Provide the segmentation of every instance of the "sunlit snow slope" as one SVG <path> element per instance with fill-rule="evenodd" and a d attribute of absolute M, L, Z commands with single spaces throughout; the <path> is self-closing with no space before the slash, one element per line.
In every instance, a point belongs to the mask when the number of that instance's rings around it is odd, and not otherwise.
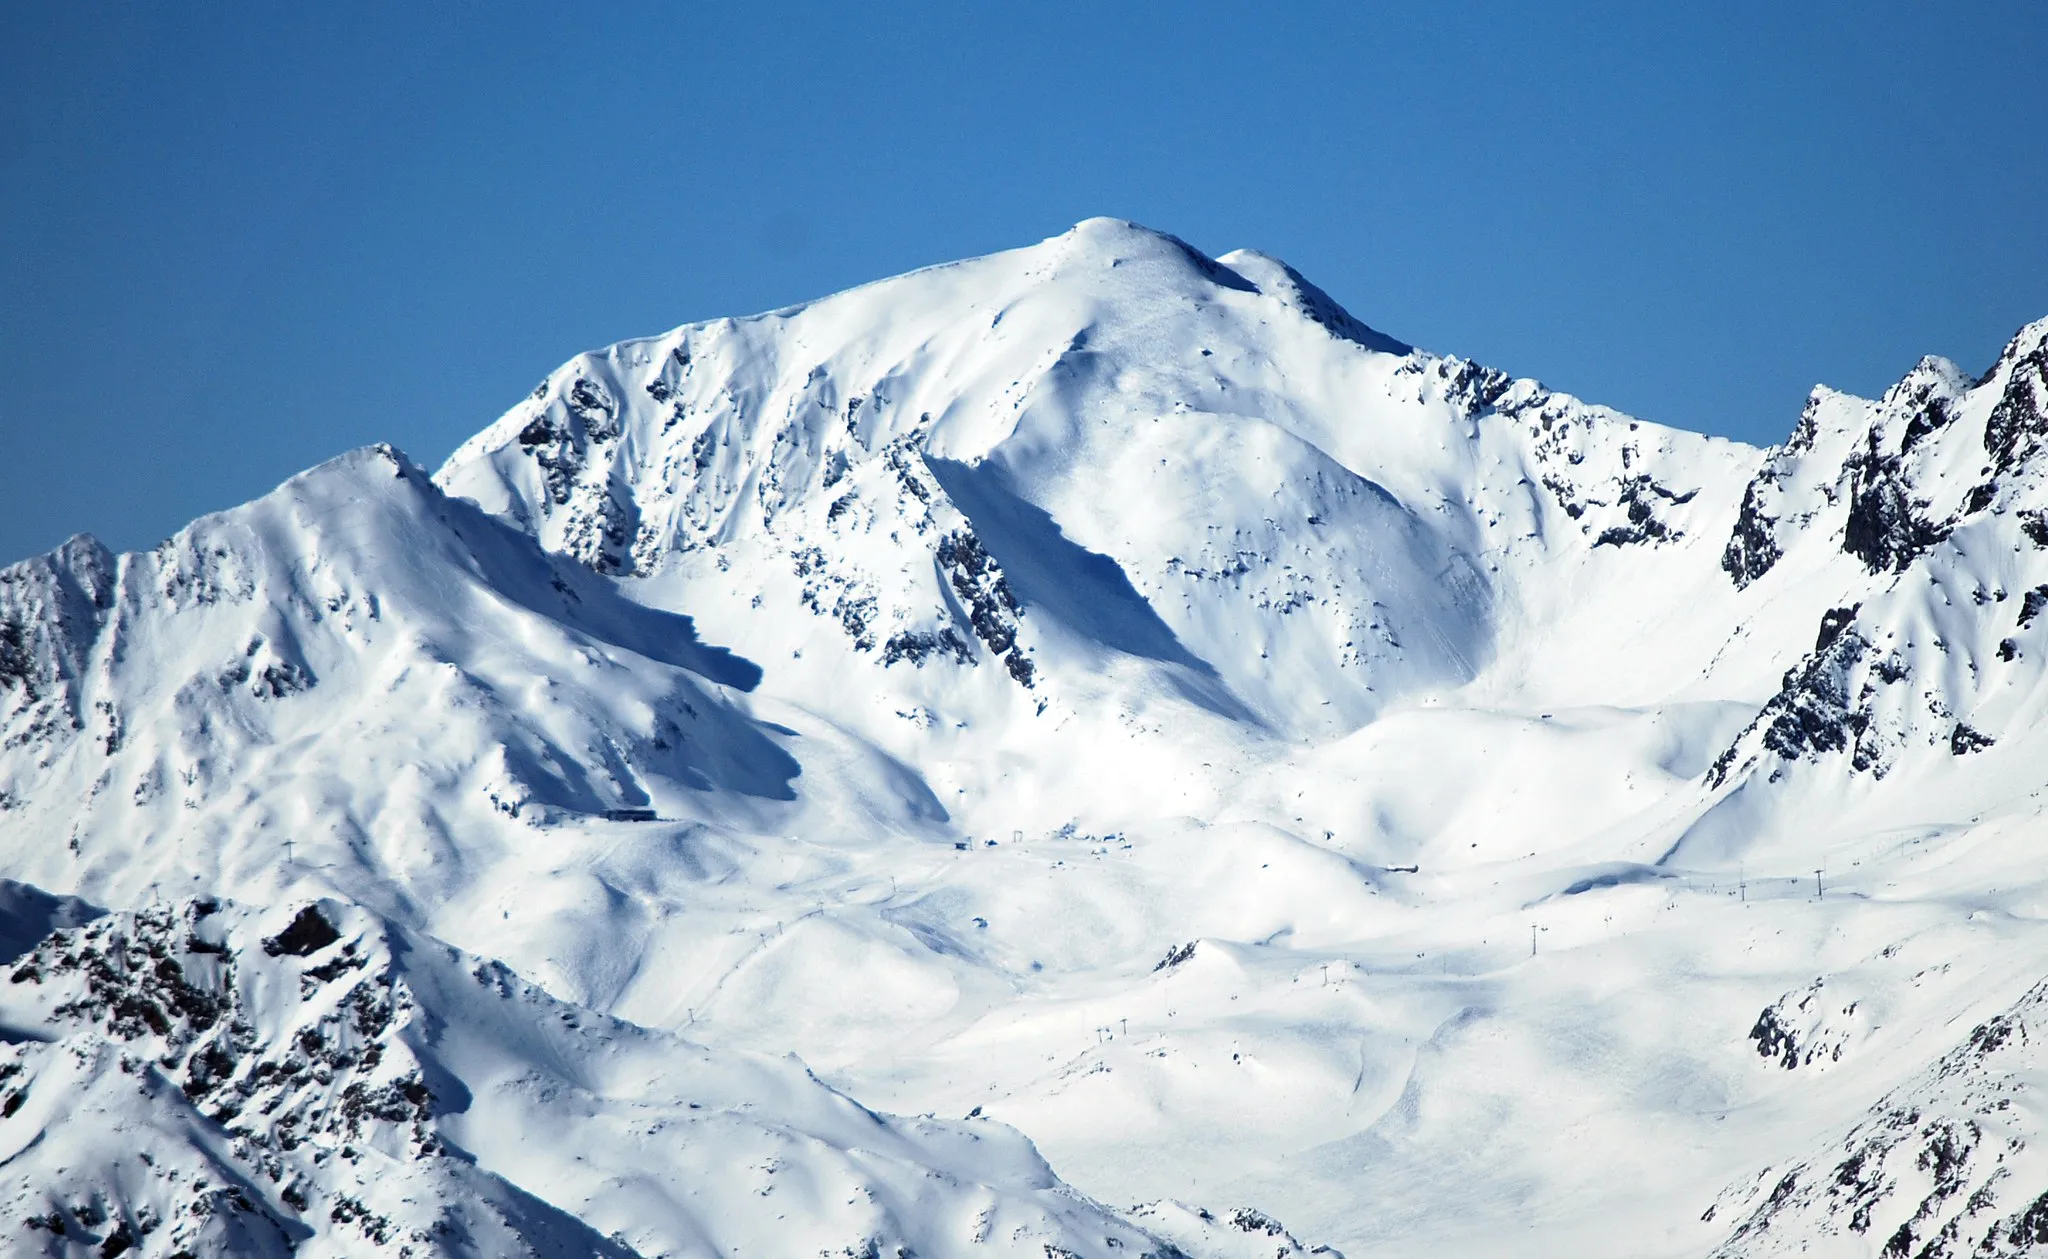
<path fill-rule="evenodd" d="M 49 1254 L 108 1244 L 118 1215 L 144 1254 L 203 1228 L 189 1202 L 129 1167 L 139 1130 L 161 1166 L 246 1186 L 247 1211 L 206 1214 L 207 1247 L 363 1247 L 372 1215 L 449 1253 L 980 1253 L 970 1202 L 1011 1203 L 1018 1254 L 1258 1253 L 1324 1243 L 1352 1254 L 2019 1254 L 2048 1245 L 2048 1170 L 2032 1162 L 2041 935 L 2042 662 L 2048 661 L 2048 323 L 2024 329 L 1982 379 L 1930 358 L 1876 402 L 1818 389 L 1785 445 L 1766 452 L 1645 423 L 1374 332 L 1277 259 L 1242 251 L 1215 259 L 1133 224 L 1094 219 L 1039 245 L 578 356 L 430 476 L 386 447 L 350 453 L 140 555 L 113 556 L 87 537 L 0 575 L 0 873 L 84 901 L 0 903 L 22 941 L 110 905 L 89 952 L 117 954 L 147 933 L 195 990 L 270 993 L 216 1084 L 259 1097 L 329 996 L 246 942 L 316 898 L 418 1010 L 407 1050 L 431 1098 L 369 1143 L 405 1169 L 393 1204 L 336 1223 L 360 1140 L 309 1099 L 222 1116 L 183 1082 L 200 1036 L 7 998 L 23 1101 L 0 1121 L 18 1215 Z M 641 1066 L 630 1091 L 552 1047 L 514 1072 L 552 1110 L 521 1112 L 456 1045 L 539 1044 L 568 1024 L 645 1062 L 721 1062 L 721 1104 L 807 1140 L 802 1191 L 735 1206 L 755 1128 L 660 1139 L 695 1067 Z M 488 1000 L 425 964 L 437 939 L 510 965 Z M 946 1123 L 882 1119 L 871 1151 L 845 1098 Z M 589 1133 L 536 1153 L 521 1125 Z M 248 938 L 216 963 L 205 921 Z M 950 1185 L 920 1198 L 891 1175 Z"/>

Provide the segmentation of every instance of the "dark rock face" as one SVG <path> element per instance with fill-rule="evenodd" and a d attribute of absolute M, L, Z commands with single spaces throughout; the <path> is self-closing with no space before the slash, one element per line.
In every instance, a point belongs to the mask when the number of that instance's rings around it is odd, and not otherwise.
<path fill-rule="evenodd" d="M 1627 524 L 1608 526 L 1596 538 L 1594 545 L 1625 545 L 1676 540 L 1682 534 L 1656 516 L 1655 503 L 1660 500 L 1678 505 L 1690 502 L 1698 491 L 1678 493 L 1658 484 L 1646 475 L 1637 475 L 1622 481 L 1619 501 L 1626 514 Z"/>
<path fill-rule="evenodd" d="M 2008 350 L 2013 365 L 2004 390 L 1987 419 L 1983 443 L 1995 475 L 2002 476 L 2038 453 L 2048 432 L 2048 339 L 2041 339 L 2022 351 L 2017 341 Z"/>
<path fill-rule="evenodd" d="M 40 1233 L 86 1249 L 63 1253 L 286 1256 L 311 1238 L 424 1259 L 476 1253 L 474 1225 L 481 1215 L 496 1235 L 525 1236 L 526 1253 L 570 1253 L 531 1243 L 552 1233 L 588 1240 L 576 1253 L 627 1259 L 633 1252 L 546 1208 L 508 1212 L 518 1195 L 446 1145 L 435 1123 L 441 1103 L 406 1038 L 417 1006 L 378 929 L 342 931 L 311 905 L 264 943 L 268 974 L 257 976 L 242 934 L 253 923 L 209 899 L 183 904 L 107 916 L 50 935 L 11 970 L 11 984 L 44 991 L 52 1042 L 0 1043 L 0 1122 L 25 1122 L 24 1104 L 37 1090 L 78 1088 L 77 1069 L 104 1064 L 121 1094 L 149 1098 L 147 1113 L 166 1131 L 197 1136 L 203 1161 L 186 1175 L 142 1146 L 107 1151 L 114 1163 L 66 1167 L 62 1186 L 36 1186 L 0 1207 L 0 1228 L 14 1238 Z M 430 1210 L 403 1224 L 385 1212 L 424 1201 Z M 509 977 L 479 969 L 477 983 L 503 985 Z M 376 1181 L 405 1176 L 407 1186 L 384 1193 Z M 297 992 L 276 990 L 279 965 Z"/>
<path fill-rule="evenodd" d="M 1958 722 L 1954 729 L 1949 744 L 1952 754 L 1959 756 L 1991 747 L 1996 740 L 1964 723 Z"/>
<path fill-rule="evenodd" d="M 1807 402 L 1786 444 L 1772 453 L 1746 486 L 1730 539 L 1723 552 L 1721 566 L 1739 590 L 1747 587 L 1771 570 L 1783 556 L 1781 533 L 1785 484 L 1798 474 L 1803 460 L 1812 453 L 1819 436 L 1819 409 L 1821 397 L 1817 391 Z"/>
<path fill-rule="evenodd" d="M 1776 520 L 1768 515 L 1763 504 L 1768 487 L 1773 484 L 1768 469 L 1752 480 L 1746 488 L 1735 525 L 1721 561 L 1722 568 L 1730 575 L 1738 589 L 1745 588 L 1769 571 L 1783 556 L 1772 530 Z"/>
<path fill-rule="evenodd" d="M 1795 674 L 1789 677 L 1780 698 L 1784 700 L 1765 727 L 1764 746 L 1787 760 L 1845 750 L 1854 744 L 1866 725 L 1866 717 L 1854 707 L 1848 684 L 1850 670 L 1870 648 L 1859 636 L 1838 634 L 1827 650 L 1815 652 Z M 1858 768 L 1870 767 L 1860 756 Z"/>
<path fill-rule="evenodd" d="M 118 567 L 113 555 L 93 537 L 81 534 L 47 555 L 0 569 L 0 742 L 9 747 L 52 744 L 85 730 L 91 719 L 78 698 L 78 682 L 88 669 L 88 657 L 115 603 Z"/>
<path fill-rule="evenodd" d="M 1786 674 L 1781 691 L 1768 702 L 1748 729 L 1711 766 L 1706 781 L 1715 787 L 1726 781 L 1750 734 L 1759 732 L 1761 749 L 1787 762 L 1811 760 L 1830 754 L 1850 751 L 1854 768 L 1884 773 L 1886 766 L 1877 740 L 1867 737 L 1871 732 L 1869 701 L 1883 668 L 1860 669 L 1875 657 L 1871 644 L 1847 627 L 1847 621 L 1831 626 L 1832 611 L 1823 621 L 1821 636 L 1824 643 Z"/>
<path fill-rule="evenodd" d="M 1026 688 L 1032 687 L 1036 669 L 1017 643 L 1017 619 L 1021 614 L 1020 606 L 999 566 L 971 529 L 961 529 L 941 538 L 935 552 L 937 563 L 968 616 L 973 631 L 993 656 L 1003 658 L 1010 677 Z"/>
<path fill-rule="evenodd" d="M 1597 547 L 1671 543 L 1686 535 L 1670 509 L 1692 503 L 1700 488 L 1679 489 L 1663 484 L 1644 469 L 1655 457 L 1629 437 L 1602 449 L 1602 436 L 1615 433 L 1575 399 L 1475 362 L 1447 359 L 1426 368 L 1417 362 L 1404 370 L 1431 371 L 1446 400 L 1472 424 L 1497 415 L 1525 432 L 1535 464 L 1531 481 L 1546 491 L 1557 507 Z"/>
<path fill-rule="evenodd" d="M 631 548 L 639 523 L 638 510 L 629 493 L 610 483 L 594 494 L 578 489 L 589 468 L 608 466 L 615 456 L 621 435 L 621 406 L 602 382 L 579 375 L 542 411 L 521 428 L 516 442 L 539 470 L 545 491 L 544 509 L 551 512 L 567 509 L 571 524 L 566 550 L 575 558 L 601 573 L 630 575 L 637 570 Z M 546 399 L 551 386 L 546 381 L 536 393 L 536 400 Z"/>
<path fill-rule="evenodd" d="M 1814 650 L 1821 653 L 1834 643 L 1855 619 L 1860 605 L 1834 608 L 1824 614 L 1820 623 Z"/>
<path fill-rule="evenodd" d="M 32 688 L 37 672 L 27 637 L 27 629 L 18 619 L 0 620 L 0 688 L 20 691 L 33 697 Z"/>
<path fill-rule="evenodd" d="M 1508 392 L 1514 381 L 1506 372 L 1469 361 L 1452 361 L 1437 363 L 1435 370 L 1444 383 L 1445 395 L 1458 404 L 1468 416 L 1477 416 L 1493 408 Z"/>
<path fill-rule="evenodd" d="M 1770 1179 L 1730 1190 L 1715 1207 L 1734 1206 L 1745 1214 L 1714 1253 L 1717 1259 L 1797 1249 L 1803 1239 L 1845 1233 L 1867 1237 L 1879 1254 L 1907 1259 L 2017 1259 L 2048 1243 L 2048 1195 L 2026 1171 L 2027 1144 L 2015 1106 L 2036 1080 L 2048 985 L 2037 986 L 2004 1012 L 1977 1026 L 1963 1042 L 1871 1107 L 1845 1137 Z M 1783 1000 L 1750 1033 L 1766 1056 L 1789 1068 L 1812 1060 L 1781 1032 Z"/>
<path fill-rule="evenodd" d="M 973 654 L 968 644 L 951 628 L 930 632 L 902 631 L 894 635 L 883 645 L 882 660 L 885 665 L 906 661 L 921 667 L 926 659 L 936 656 L 948 658 L 962 664 L 973 664 Z"/>
<path fill-rule="evenodd" d="M 1849 1032 L 1845 1025 L 1856 1017 L 1858 1002 L 1836 1007 L 1828 998 L 1824 979 L 1817 978 L 1803 991 L 1786 994 L 1762 1010 L 1747 1036 L 1755 1043 L 1758 1055 L 1788 1070 L 1840 1063 L 1848 1048 Z"/>
<path fill-rule="evenodd" d="M 2043 609 L 2048 607 L 2048 585 L 2041 585 L 2028 590 L 2023 597 L 2022 606 L 2017 619 L 2018 628 L 2024 629 L 2039 616 Z"/>
<path fill-rule="evenodd" d="M 1787 1069 L 1795 1068 L 1799 1063 L 1799 1046 L 1793 1033 L 1779 1022 L 1776 1007 L 1766 1007 L 1749 1033 L 1749 1038 L 1757 1043 L 1758 1053 L 1763 1057 L 1776 1059 Z"/>
<path fill-rule="evenodd" d="M 1015 639 L 1014 617 L 1019 606 L 1003 574 L 971 530 L 959 530 L 940 540 L 935 555 L 951 586 L 967 608 L 974 631 L 993 654 L 1000 655 L 1008 651 Z"/>
<path fill-rule="evenodd" d="M 272 956 L 289 955 L 305 958 L 340 939 L 338 930 L 320 913 L 316 905 L 307 905 L 279 935 L 263 942 L 265 951 Z"/>
<path fill-rule="evenodd" d="M 1928 396 L 1908 422 L 1903 436 L 1901 453 L 1909 452 L 1925 438 L 1949 426 L 1956 418 L 1955 409 L 1948 399 L 1938 396 Z"/>
<path fill-rule="evenodd" d="M 1871 446 L 1850 461 L 1849 511 L 1844 529 L 1844 550 L 1862 560 L 1872 573 L 1899 572 L 1921 554 L 1947 537 L 1951 526 L 1924 518 L 1925 504 L 1914 500 L 1899 457 L 1878 455 L 1873 432 Z"/>

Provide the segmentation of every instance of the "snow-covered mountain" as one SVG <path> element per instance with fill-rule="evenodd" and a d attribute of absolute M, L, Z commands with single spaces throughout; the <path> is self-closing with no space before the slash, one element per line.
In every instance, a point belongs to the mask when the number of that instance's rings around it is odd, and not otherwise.
<path fill-rule="evenodd" d="M 1283 263 L 1094 219 L 1042 244 L 578 356 L 429 475 L 389 447 L 350 453 L 134 556 L 83 539 L 0 572 L 0 871 L 29 885 L 0 904 L 19 949 L 53 927 L 3 1004 L 23 1100 L 0 1123 L 15 1207 L 45 1252 L 125 1242 L 142 1253 L 350 1253 L 415 1235 L 419 1253 L 948 1253 L 992 1245 L 1077 1256 L 1337 1247 L 1361 1254 L 2027 1253 L 2048 1184 L 2020 1152 L 2037 1128 L 2020 1097 L 2048 950 L 2037 844 L 2048 747 L 2036 730 L 2048 639 L 2048 321 L 2023 329 L 1982 379 L 1930 358 L 1876 402 L 1817 389 L 1785 445 L 1765 452 L 1636 420 L 1373 331 Z M 325 1070 L 294 1045 L 354 1002 L 387 1011 Z M 352 964 L 259 947 L 310 912 Z M 157 974 L 192 1010 L 136 1024 L 119 995 Z M 342 1097 L 426 1091 L 357 1131 Z"/>

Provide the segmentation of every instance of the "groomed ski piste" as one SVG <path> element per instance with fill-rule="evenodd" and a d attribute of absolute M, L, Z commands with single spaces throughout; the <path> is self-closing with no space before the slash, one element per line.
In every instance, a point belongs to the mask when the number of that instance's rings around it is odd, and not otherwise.
<path fill-rule="evenodd" d="M 2048 787 L 2048 320 L 2022 329 L 1983 376 L 1928 358 L 1877 401 L 1818 389 L 1771 450 L 1659 427 L 1373 330 L 1276 258 L 1202 252 L 1131 223 L 1093 219 L 1041 244 L 577 356 L 431 474 L 389 446 L 353 451 L 134 555 L 79 537 L 0 581 L 0 1171 L 0 1250 L 41 1255 L 1031 1256 L 2013 1256 L 2048 1251 L 2043 793 Z"/>

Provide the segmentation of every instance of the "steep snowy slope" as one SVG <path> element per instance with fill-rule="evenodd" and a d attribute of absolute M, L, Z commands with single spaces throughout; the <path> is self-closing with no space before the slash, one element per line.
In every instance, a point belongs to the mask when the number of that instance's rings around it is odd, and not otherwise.
<path fill-rule="evenodd" d="M 200 895 L 275 906 L 321 896 L 364 932 L 498 956 L 612 1038 L 724 1055 L 795 1052 L 832 1087 L 886 1109 L 1002 1120 L 1094 1200 L 1229 1203 L 1211 1219 L 1161 1206 L 1117 1224 L 1198 1254 L 1293 1244 L 1259 1210 L 1356 1254 L 1741 1254 L 1828 1237 L 1875 1254 L 1898 1229 L 1908 1189 L 1858 1190 L 1890 1233 L 1848 1229 L 1829 1198 L 1768 1197 L 1792 1161 L 1817 1170 L 1864 1117 L 1925 1105 L 1965 1124 L 1942 1056 L 2048 973 L 2038 841 L 2048 750 L 2034 733 L 2048 578 L 2046 324 L 2025 328 L 1983 380 L 1931 359 L 1876 402 L 1819 390 L 1785 446 L 1767 452 L 1658 427 L 1375 333 L 1276 259 L 1201 253 L 1135 225 L 1094 219 L 1042 244 L 577 357 L 430 476 L 382 447 L 345 456 L 141 555 L 114 557 L 86 538 L 0 575 L 0 872 L 118 909 Z M 417 1199 L 472 1203 L 482 1250 L 555 1234 L 685 1251 L 698 1233 L 638 1233 L 570 1168 L 514 1166 L 496 1108 L 450 1108 L 434 1130 L 474 1161 L 423 1166 Z M 196 1169 L 228 1140 L 166 1095 L 146 1123 Z M 861 1229 L 824 1196 L 778 1224 L 859 1254 Z M 2048 1188 L 2016 1162 L 1960 1254 Z M 450 1037 L 529 1037 L 466 999 L 440 1014 Z M 682 1185 L 662 1149 L 621 1141 L 616 1175 Z M 909 1126 L 904 1166 L 953 1167 L 954 1147 Z M 1954 1217 L 1941 1205 L 1908 1231 L 1916 1254 Z M 894 1237 L 939 1218 L 906 1205 Z"/>
<path fill-rule="evenodd" d="M 1285 733 L 1348 732 L 1402 696 L 1470 681 L 1527 625 L 1546 626 L 1579 610 L 1547 587 L 1608 585 L 1643 552 L 1687 551 L 1667 585 L 1701 584 L 1757 455 L 1726 443 L 1640 424 L 1466 363 L 1416 352 L 1361 325 L 1280 262 L 1246 252 L 1211 261 L 1176 240 L 1127 224 L 1095 219 L 1039 246 L 899 278 L 770 316 L 693 327 L 576 359 L 452 457 L 436 479 L 598 570 L 644 576 L 649 601 L 745 600 L 746 624 L 786 623 L 789 643 L 810 643 L 814 618 L 839 628 L 813 678 L 858 665 L 884 695 L 952 692 L 982 660 L 1005 662 L 1030 711 L 1059 707 L 1071 683 L 1059 676 L 1132 661 L 1213 712 Z"/>

